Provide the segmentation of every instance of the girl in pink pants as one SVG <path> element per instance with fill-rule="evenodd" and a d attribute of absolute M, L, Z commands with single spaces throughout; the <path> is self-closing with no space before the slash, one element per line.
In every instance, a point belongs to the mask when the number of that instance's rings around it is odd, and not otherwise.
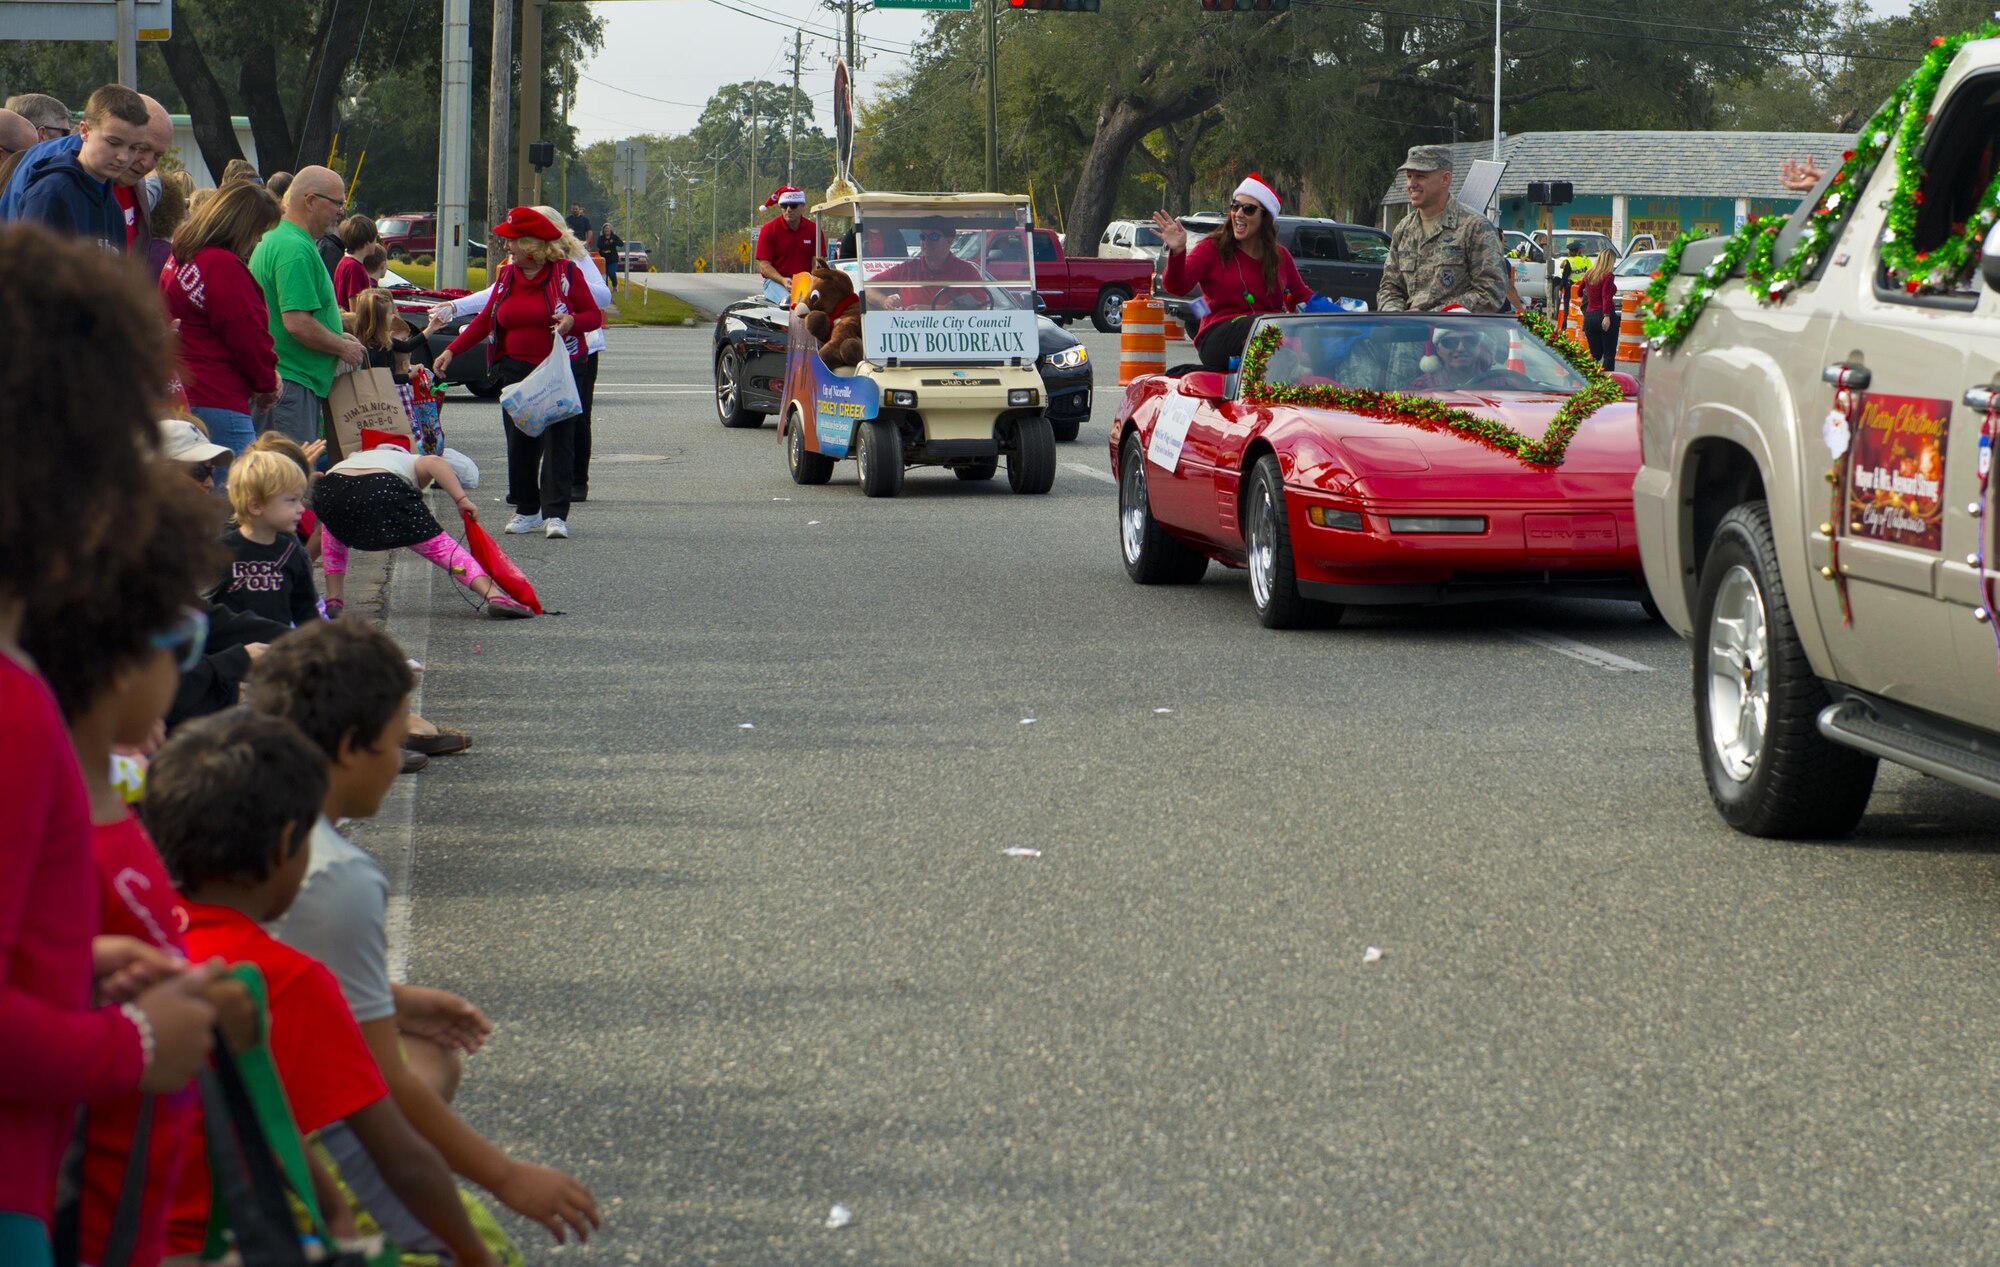
<path fill-rule="evenodd" d="M 400 448 L 385 447 L 360 452 L 329 469 L 313 488 L 313 510 L 320 520 L 329 616 L 344 606 L 344 580 L 350 549 L 377 551 L 408 548 L 442 568 L 483 599 L 485 613 L 496 618 L 524 618 L 534 613 L 506 594 L 471 555 L 441 529 L 419 490 L 433 481 L 451 496 L 466 519 L 476 522 L 476 511 L 449 465 L 439 456 L 415 456 Z"/>

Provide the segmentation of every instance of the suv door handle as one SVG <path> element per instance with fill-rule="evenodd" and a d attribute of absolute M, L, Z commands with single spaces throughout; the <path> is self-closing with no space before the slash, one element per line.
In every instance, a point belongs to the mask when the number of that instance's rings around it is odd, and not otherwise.
<path fill-rule="evenodd" d="M 2000 384 L 1987 384 L 1967 389 L 1963 397 L 1963 402 L 1968 408 L 1982 413 L 1991 411 L 2000 405 Z"/>
<path fill-rule="evenodd" d="M 1864 365 L 1857 365 L 1845 362 L 1838 362 L 1829 365 L 1823 370 L 1822 377 L 1824 382 L 1837 387 L 1842 386 L 1857 390 L 1867 390 L 1872 379 L 1871 371 Z"/>

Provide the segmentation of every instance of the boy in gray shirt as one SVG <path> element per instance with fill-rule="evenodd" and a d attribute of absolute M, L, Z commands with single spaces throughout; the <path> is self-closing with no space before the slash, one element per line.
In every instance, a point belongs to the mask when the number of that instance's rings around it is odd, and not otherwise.
<path fill-rule="evenodd" d="M 547 1227 L 559 1245 L 571 1231 L 582 1242 L 600 1222 L 595 1199 L 584 1185 L 561 1171 L 514 1160 L 471 1128 L 448 1105 L 458 1081 L 459 1054 L 476 1051 L 492 1028 L 477 1006 L 448 992 L 391 983 L 387 960 L 388 880 L 374 860 L 339 833 L 333 819 L 373 817 L 397 776 L 413 678 L 402 650 L 387 634 L 363 621 L 323 622 L 289 635 L 260 659 L 246 682 L 252 707 L 293 722 L 328 755 L 330 789 L 310 839 L 311 861 L 299 895 L 272 931 L 278 939 L 320 960 L 335 976 L 400 1110 L 457 1174 L 484 1188 L 510 1209 Z M 388 1189 L 351 1134 L 336 1126 L 320 1136 L 359 1201 L 400 1247 L 435 1254 L 444 1249 Z"/>

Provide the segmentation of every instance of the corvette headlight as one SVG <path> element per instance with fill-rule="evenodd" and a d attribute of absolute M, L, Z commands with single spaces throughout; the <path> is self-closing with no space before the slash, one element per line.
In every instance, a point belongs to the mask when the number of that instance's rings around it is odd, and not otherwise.
<path fill-rule="evenodd" d="M 1043 362 L 1052 368 L 1059 369 L 1069 369 L 1079 367 L 1087 363 L 1088 359 L 1087 348 L 1079 344 L 1073 347 L 1052 353 L 1042 358 Z"/>

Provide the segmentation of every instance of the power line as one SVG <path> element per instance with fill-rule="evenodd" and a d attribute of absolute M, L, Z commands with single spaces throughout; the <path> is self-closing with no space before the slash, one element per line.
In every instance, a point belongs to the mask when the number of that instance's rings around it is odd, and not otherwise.
<path fill-rule="evenodd" d="M 627 89 L 578 71 L 577 77 L 620 93 L 654 103 L 686 108 L 700 109 L 705 107 L 705 103 L 692 103 L 659 98 Z"/>
<path fill-rule="evenodd" d="M 1304 7 L 1403 17 L 1485 28 L 1485 20 L 1464 18 L 1443 14 L 1425 13 L 1331 0 L 1297 0 Z M 1745 43 L 1684 39 L 1655 35 L 1642 37 L 1650 43 L 1697 47 L 1724 48 L 1789 56 L 1802 56 L 1806 50 Z M 1508 29 L 1603 37 L 1617 34 L 1600 29 L 1566 27 L 1532 23 L 1513 23 Z M 1917 55 L 1899 56 L 1850 52 L 1842 52 L 1835 55 L 1854 60 L 1864 60 L 1906 64 L 1920 60 Z"/>
<path fill-rule="evenodd" d="M 742 8 L 725 0 L 707 0 L 712 4 L 743 16 L 788 28 L 800 28 L 819 36 L 844 42 L 845 34 L 777 14 L 771 11 Z M 856 42 L 889 54 L 907 57 L 915 51 L 914 46 L 857 35 Z M 742 0 L 746 5 L 751 0 Z"/>

